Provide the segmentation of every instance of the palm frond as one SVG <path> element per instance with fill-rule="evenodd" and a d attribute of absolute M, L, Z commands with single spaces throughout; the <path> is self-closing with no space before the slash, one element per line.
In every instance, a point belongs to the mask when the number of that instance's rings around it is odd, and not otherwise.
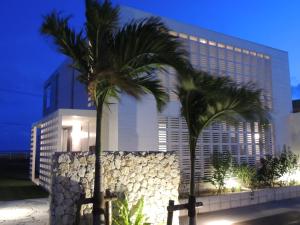
<path fill-rule="evenodd" d="M 145 70 L 144 65 L 157 65 L 156 69 L 161 69 L 165 66 L 170 66 L 179 71 L 183 71 L 190 65 L 187 59 L 187 54 L 179 40 L 168 33 L 168 29 L 160 19 L 155 17 L 154 17 L 144 19 L 130 22 L 118 31 L 114 37 L 114 42 L 112 45 L 112 50 L 114 58 L 114 66 L 120 71 L 130 74 L 136 74 L 136 71 L 139 71 L 141 67 Z M 153 69 L 153 67 L 148 69 Z"/>
<path fill-rule="evenodd" d="M 198 137 L 201 131 L 215 121 L 229 121 L 227 122 L 238 121 L 259 122 L 266 123 L 269 119 L 269 114 L 263 105 L 260 100 L 261 90 L 255 89 L 255 85 L 250 83 L 242 85 L 239 85 L 228 78 L 211 76 L 207 73 L 203 72 L 196 72 L 191 74 L 188 83 L 189 85 L 184 84 L 177 87 L 178 91 L 178 96 L 182 105 L 182 114 L 185 118 L 190 131 L 193 135 Z"/>
<path fill-rule="evenodd" d="M 108 64 L 109 44 L 113 34 L 118 27 L 119 23 L 119 7 L 117 6 L 114 7 L 110 1 L 105 1 L 85 0 L 86 6 L 86 20 L 85 27 L 87 36 L 89 41 L 90 56 L 90 63 L 94 65 L 94 67 L 98 67 L 102 68 Z"/>
<path fill-rule="evenodd" d="M 73 66 L 79 71 L 84 74 L 88 73 L 89 69 L 87 61 L 88 60 L 87 51 L 87 46 L 85 38 L 82 31 L 78 33 L 73 29 L 69 27 L 69 22 L 70 16 L 63 17 L 60 13 L 54 11 L 47 15 L 46 15 L 40 29 L 41 34 L 52 38 L 59 51 L 63 54 L 69 57 L 73 60 Z"/>
<path fill-rule="evenodd" d="M 147 76 L 140 77 L 133 79 L 133 81 L 136 85 L 136 86 L 142 90 L 144 94 L 151 94 L 155 98 L 157 106 L 157 108 L 160 112 L 167 103 L 169 99 L 169 97 L 165 89 L 162 85 L 159 79 L 155 78 L 151 76 L 147 75 Z"/>

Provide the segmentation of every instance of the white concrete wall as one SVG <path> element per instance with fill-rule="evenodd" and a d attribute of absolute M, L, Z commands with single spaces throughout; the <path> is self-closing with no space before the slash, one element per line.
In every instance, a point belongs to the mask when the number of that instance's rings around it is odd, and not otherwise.
<path fill-rule="evenodd" d="M 137 123 L 137 102 L 131 97 L 126 95 L 122 95 L 120 103 L 119 101 L 118 110 L 118 150 L 121 151 L 137 151 L 138 149 L 138 144 Z"/>
<path fill-rule="evenodd" d="M 147 95 L 137 103 L 137 126 L 138 142 L 138 146 L 137 150 L 146 151 L 158 151 L 158 128 L 157 113 L 157 109 L 155 101 L 153 96 Z"/>
<path fill-rule="evenodd" d="M 300 113 L 291 113 L 288 121 L 289 127 L 290 144 L 291 150 L 295 152 L 295 153 L 300 155 Z"/>

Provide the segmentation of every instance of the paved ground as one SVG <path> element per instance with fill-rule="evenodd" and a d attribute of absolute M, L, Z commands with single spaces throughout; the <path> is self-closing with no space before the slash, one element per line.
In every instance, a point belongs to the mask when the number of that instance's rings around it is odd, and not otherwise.
<path fill-rule="evenodd" d="M 3 225 L 47 225 L 48 221 L 48 208 L 49 210 L 48 198 L 43 198 L 41 199 L 32 199 L 13 201 L 0 201 L 0 224 Z"/>
<path fill-rule="evenodd" d="M 197 225 L 300 225 L 300 198 L 293 199 L 285 200 L 280 201 L 267 203 L 258 205 L 240 208 L 224 210 L 215 212 L 202 214 L 198 215 L 197 221 Z M 182 218 L 181 223 L 183 225 L 187 225 L 187 220 Z"/>
<path fill-rule="evenodd" d="M 248 207 L 225 210 L 211 213 L 207 213 L 198 215 L 198 221 L 197 225 L 300 225 L 300 198 L 280 201 L 257 205 Z M 47 225 L 48 219 L 48 207 L 49 209 L 48 198 L 42 199 L 33 199 L 16 201 L 0 202 L 0 225 Z M 187 219 L 181 219 L 181 224 L 183 225 L 187 224 Z"/>

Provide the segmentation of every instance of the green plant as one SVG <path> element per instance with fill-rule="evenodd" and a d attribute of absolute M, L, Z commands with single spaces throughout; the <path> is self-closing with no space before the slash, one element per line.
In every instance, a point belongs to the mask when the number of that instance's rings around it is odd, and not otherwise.
<path fill-rule="evenodd" d="M 280 153 L 279 162 L 279 170 L 280 176 L 282 176 L 286 173 L 290 174 L 291 173 L 292 173 L 295 168 L 296 168 L 298 164 L 299 156 L 290 150 L 288 150 L 284 145 L 284 148 L 281 154 Z"/>
<path fill-rule="evenodd" d="M 129 205 L 127 197 L 123 198 L 125 199 L 119 199 L 114 202 L 113 225 L 145 225 L 150 224 L 146 222 L 147 218 L 145 216 L 143 212 L 144 204 L 144 199 L 142 198 L 138 200 L 136 204 L 129 208 Z"/>
<path fill-rule="evenodd" d="M 225 188 L 225 180 L 228 176 L 231 171 L 232 165 L 232 158 L 229 152 L 222 153 L 218 152 L 214 152 L 212 156 L 212 163 L 213 169 L 211 178 L 209 178 L 209 180 L 217 189 L 218 193 L 221 193 Z"/>
<path fill-rule="evenodd" d="M 267 155 L 265 158 L 261 158 L 260 163 L 261 165 L 257 172 L 258 181 L 259 181 L 261 185 L 267 186 L 274 187 L 277 182 L 280 185 L 282 185 L 282 180 L 280 183 L 280 178 L 282 178 L 285 174 L 289 175 L 297 168 L 299 156 L 294 153 L 291 151 L 284 148 L 281 154 L 277 157 L 271 155 Z"/>
<path fill-rule="evenodd" d="M 280 178 L 281 174 L 280 169 L 280 162 L 278 158 L 271 155 L 266 155 L 266 157 L 265 158 L 261 158 L 260 161 L 261 166 L 260 167 L 257 171 L 257 175 L 258 181 L 262 186 L 274 187 L 277 179 Z"/>
<path fill-rule="evenodd" d="M 121 26 L 120 19 L 119 7 L 114 5 L 108 0 L 103 1 L 85 0 L 85 21 L 84 26 L 78 32 L 69 25 L 70 16 L 64 16 L 56 11 L 44 16 L 40 31 L 44 36 L 52 38 L 59 52 L 70 58 L 70 67 L 76 70 L 77 78 L 86 88 L 89 96 L 95 105 L 96 113 L 95 174 L 93 204 L 93 225 L 104 224 L 104 193 L 101 174 L 102 170 L 101 129 L 103 109 L 118 100 L 124 93 L 133 97 L 138 100 L 143 96 L 147 94 L 153 95 L 156 101 L 158 110 L 161 110 L 168 100 L 168 96 L 159 79 L 156 73 L 162 71 L 166 72 L 166 68 L 171 67 L 180 72 L 187 70 L 190 66 L 187 59 L 187 54 L 178 38 L 171 35 L 169 30 L 159 18 L 153 17 L 137 20 L 133 20 Z"/>
<path fill-rule="evenodd" d="M 233 169 L 233 173 L 235 177 L 236 176 L 242 185 L 243 186 L 252 190 L 255 188 L 257 182 L 256 169 L 255 167 L 252 167 L 245 163 L 243 163 L 243 164 L 235 166 Z"/>

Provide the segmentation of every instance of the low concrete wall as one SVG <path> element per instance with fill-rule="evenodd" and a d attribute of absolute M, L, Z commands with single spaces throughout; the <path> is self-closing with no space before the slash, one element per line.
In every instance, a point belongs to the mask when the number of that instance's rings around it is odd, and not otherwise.
<path fill-rule="evenodd" d="M 210 212 L 227 209 L 241 207 L 280 200 L 293 198 L 300 197 L 300 186 L 288 186 L 290 187 L 285 187 L 271 188 L 256 190 L 252 192 L 245 192 L 226 194 L 216 196 L 212 196 L 198 197 L 197 201 L 203 202 L 203 206 L 197 209 L 197 212 L 200 213 Z M 184 211 L 180 211 L 180 216 L 186 216 L 188 212 Z M 180 200 L 181 203 L 186 203 L 188 199 L 183 199 L 185 200 Z"/>
<path fill-rule="evenodd" d="M 103 154 L 104 180 L 105 189 L 108 188 L 113 192 L 118 193 L 127 193 L 130 206 L 135 203 L 143 196 L 145 203 L 144 211 L 150 222 L 155 225 L 159 224 L 166 221 L 167 213 L 166 209 L 169 199 L 178 200 L 178 188 L 180 180 L 179 162 L 175 154 L 171 153 L 158 153 L 153 152 L 149 153 L 141 152 L 134 153 L 124 152 L 106 152 Z M 52 172 L 50 214 L 50 225 L 68 225 L 74 224 L 75 220 L 76 204 L 80 196 L 83 195 L 88 198 L 92 196 L 93 192 L 94 174 L 94 165 L 95 155 L 87 152 L 82 152 L 78 153 L 58 153 L 54 154 L 52 162 Z M 81 211 L 82 215 L 90 214 L 92 210 L 91 204 L 82 206 Z M 178 224 L 178 216 L 174 224 Z"/>

